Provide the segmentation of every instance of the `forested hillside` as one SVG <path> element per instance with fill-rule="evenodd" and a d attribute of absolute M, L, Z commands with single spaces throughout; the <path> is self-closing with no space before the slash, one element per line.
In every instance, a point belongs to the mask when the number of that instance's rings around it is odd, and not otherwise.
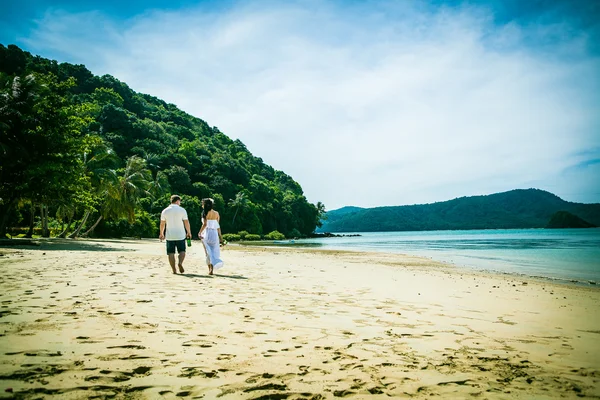
<path fill-rule="evenodd" d="M 312 233 L 320 220 L 325 206 L 308 203 L 301 186 L 286 174 L 264 163 L 262 159 L 251 154 L 240 140 L 232 140 L 218 129 L 153 96 L 136 92 L 110 75 L 95 76 L 85 66 L 62 63 L 32 55 L 13 45 L 0 46 L 0 237 L 4 237 L 6 231 L 33 233 L 34 227 L 41 229 L 44 236 L 55 235 L 137 236 L 152 237 L 158 235 L 157 225 L 160 211 L 169 204 L 169 196 L 173 193 L 182 195 L 182 206 L 187 209 L 194 234 L 200 228 L 201 198 L 212 197 L 220 213 L 223 232 L 245 231 L 255 234 L 265 234 L 276 230 L 288 236 L 300 236 Z"/>
<path fill-rule="evenodd" d="M 319 231 L 324 232 L 363 232 L 441 230 L 546 228 L 554 214 L 560 211 L 566 211 L 591 224 L 600 226 L 600 204 L 583 204 L 566 202 L 550 192 L 534 189 L 516 190 L 484 196 L 465 197 L 431 204 L 363 209 L 346 207 L 326 213 L 327 218 Z"/>

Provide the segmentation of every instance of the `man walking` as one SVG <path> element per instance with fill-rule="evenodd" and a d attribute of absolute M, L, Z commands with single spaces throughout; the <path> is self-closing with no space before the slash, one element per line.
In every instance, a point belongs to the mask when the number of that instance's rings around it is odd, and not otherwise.
<path fill-rule="evenodd" d="M 180 206 L 181 200 L 180 196 L 176 195 L 171 195 L 171 205 L 163 210 L 161 214 L 160 231 L 159 240 L 166 240 L 167 253 L 173 273 L 176 274 L 175 259 L 175 249 L 177 249 L 178 255 L 178 265 L 180 273 L 184 273 L 183 263 L 186 254 L 185 251 L 186 249 L 185 238 L 191 238 L 191 231 L 187 213 L 185 209 Z"/>

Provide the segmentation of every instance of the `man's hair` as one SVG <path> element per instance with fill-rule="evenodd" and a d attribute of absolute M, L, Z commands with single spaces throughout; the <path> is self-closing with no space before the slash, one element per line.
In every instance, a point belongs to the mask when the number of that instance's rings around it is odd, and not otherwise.
<path fill-rule="evenodd" d="M 178 195 L 172 195 L 170 199 L 171 200 L 171 204 L 172 204 L 176 202 L 181 200 L 181 197 Z"/>

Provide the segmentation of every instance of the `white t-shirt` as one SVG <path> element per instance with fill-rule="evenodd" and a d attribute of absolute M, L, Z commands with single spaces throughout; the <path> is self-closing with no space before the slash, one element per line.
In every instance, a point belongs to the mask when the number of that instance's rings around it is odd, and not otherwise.
<path fill-rule="evenodd" d="M 161 221 L 166 221 L 166 230 L 165 239 L 171 241 L 178 240 L 182 240 L 186 238 L 186 232 L 183 220 L 188 220 L 188 216 L 185 209 L 176 204 L 172 204 L 163 210 L 161 214 Z"/>

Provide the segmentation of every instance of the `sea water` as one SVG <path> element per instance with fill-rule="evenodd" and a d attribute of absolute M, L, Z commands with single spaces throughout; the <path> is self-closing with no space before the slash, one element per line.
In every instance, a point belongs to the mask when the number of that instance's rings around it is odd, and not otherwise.
<path fill-rule="evenodd" d="M 337 237 L 295 240 L 293 244 L 301 246 L 316 246 L 327 249 L 388 252 L 424 256 L 435 260 L 452 263 L 458 266 L 490 271 L 589 283 L 600 283 L 600 227 L 590 229 L 527 229 L 495 230 L 443 231 L 359 233 L 357 237 Z"/>

